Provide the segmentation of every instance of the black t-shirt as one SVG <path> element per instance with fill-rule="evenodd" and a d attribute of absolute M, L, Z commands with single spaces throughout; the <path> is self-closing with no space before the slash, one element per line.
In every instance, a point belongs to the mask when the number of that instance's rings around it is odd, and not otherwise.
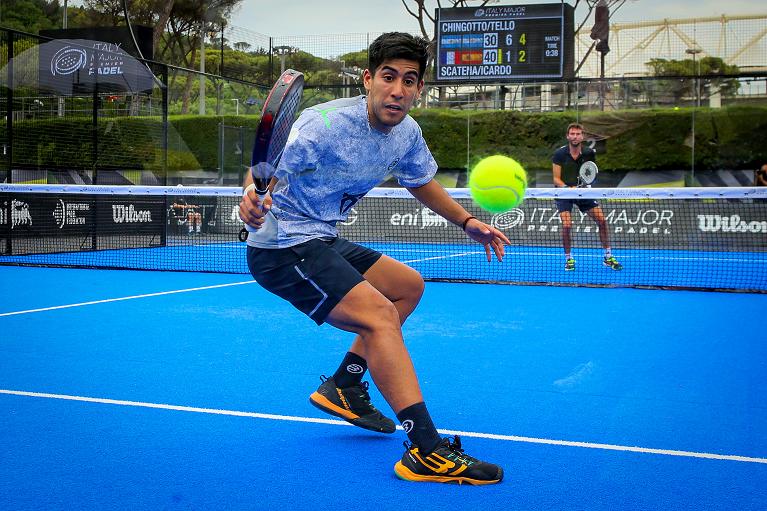
<path fill-rule="evenodd" d="M 578 159 L 573 159 L 570 153 L 569 144 L 563 146 L 556 150 L 551 161 L 561 167 L 561 180 L 568 186 L 577 186 L 577 180 L 580 167 L 584 162 L 589 161 L 596 162 L 596 152 L 591 148 L 587 146 L 581 145 L 581 153 Z"/>

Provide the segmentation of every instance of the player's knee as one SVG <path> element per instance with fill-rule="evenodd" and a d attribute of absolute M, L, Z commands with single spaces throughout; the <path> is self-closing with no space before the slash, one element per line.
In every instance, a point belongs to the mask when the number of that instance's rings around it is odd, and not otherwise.
<path fill-rule="evenodd" d="M 413 270 L 406 280 L 405 289 L 403 289 L 405 296 L 411 301 L 418 302 L 422 296 L 425 288 L 425 284 L 422 276 L 417 271 Z"/>
<path fill-rule="evenodd" d="M 393 303 L 382 296 L 381 299 L 371 303 L 366 315 L 368 320 L 364 322 L 364 328 L 371 332 L 379 332 L 394 329 L 400 329 L 400 320 L 398 311 Z"/>

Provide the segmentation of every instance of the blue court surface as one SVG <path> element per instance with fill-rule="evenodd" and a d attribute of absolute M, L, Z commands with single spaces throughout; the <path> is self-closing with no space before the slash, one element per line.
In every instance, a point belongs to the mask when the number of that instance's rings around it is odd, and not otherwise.
<path fill-rule="evenodd" d="M 758 294 L 627 289 L 428 283 L 422 303 L 403 328 L 431 414 L 444 435 L 459 432 L 468 453 L 503 465 L 507 477 L 497 486 L 475 487 L 404 482 L 391 469 L 403 452 L 403 431 L 388 436 L 367 432 L 322 414 L 307 403 L 322 374 L 332 374 L 351 341 L 351 335 L 314 323 L 253 283 L 247 275 L 0 267 L 0 503 L 5 510 L 74 509 L 186 510 L 233 509 L 329 509 L 764 510 L 767 506 L 767 348 L 764 325 L 767 296 Z M 392 416 L 380 394 L 372 392 L 374 403 Z"/>

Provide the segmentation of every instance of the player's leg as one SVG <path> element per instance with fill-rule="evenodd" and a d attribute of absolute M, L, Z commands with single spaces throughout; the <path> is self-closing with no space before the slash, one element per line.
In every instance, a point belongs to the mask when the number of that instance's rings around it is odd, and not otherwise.
<path fill-rule="evenodd" d="M 354 344 L 361 344 L 372 377 L 382 394 L 395 412 L 423 400 L 413 366 L 403 340 L 401 330 L 400 315 L 393 303 L 368 282 L 361 282 L 350 291 L 326 317 L 326 322 L 340 329 L 356 333 L 358 337 Z"/>
<path fill-rule="evenodd" d="M 200 234 L 201 230 L 202 219 L 202 215 L 198 212 L 194 212 L 193 214 L 194 216 L 195 230 L 198 235 Z"/>
<path fill-rule="evenodd" d="M 603 210 L 597 205 L 586 210 L 585 213 L 597 224 L 601 245 L 605 251 L 609 251 L 610 249 L 609 233 L 607 228 L 606 221 Z"/>
<path fill-rule="evenodd" d="M 597 224 L 601 244 L 604 250 L 604 255 L 603 264 L 614 270 L 621 270 L 622 266 L 612 254 L 609 237 L 609 231 L 603 211 L 599 205 L 595 205 L 584 212 Z M 593 204 L 597 204 L 595 200 Z"/>
<path fill-rule="evenodd" d="M 356 251 L 354 245 L 342 240 L 338 242 L 315 239 L 293 247 L 282 249 L 260 249 L 248 246 L 248 265 L 253 276 L 265 289 L 288 301 L 318 324 L 322 324 L 331 310 L 358 284 L 365 281 L 362 274 L 335 249 L 340 246 L 350 252 L 349 256 L 360 267 L 367 269 L 380 257 L 379 253 L 360 247 Z M 321 376 L 322 383 L 317 391 L 310 396 L 310 402 L 327 413 L 340 417 L 355 425 L 378 432 L 392 433 L 396 430 L 394 422 L 379 412 L 370 402 L 366 382 L 361 381 L 368 364 L 360 356 L 359 361 L 349 360 L 343 366 L 355 380 L 339 387 L 332 377 Z M 357 355 L 349 353 L 346 358 Z"/>
<path fill-rule="evenodd" d="M 350 257 L 350 262 L 363 273 L 364 278 L 393 304 L 398 314 L 401 325 L 416 307 L 423 293 L 424 283 L 420 274 L 412 268 L 385 255 L 381 255 L 373 265 L 366 269 L 364 264 L 360 267 L 360 262 L 355 260 L 356 256 Z M 361 340 L 360 336 L 356 336 L 351 346 L 331 378 L 338 388 L 344 389 L 361 384 L 368 367 L 364 344 Z M 355 246 L 351 250 L 357 253 L 367 249 Z M 326 381 L 322 381 L 324 386 L 331 385 Z M 342 242 L 354 246 L 344 240 Z"/>
<path fill-rule="evenodd" d="M 399 315 L 400 324 L 403 324 L 419 303 L 424 290 L 424 281 L 420 274 L 412 268 L 383 254 L 380 259 L 363 274 L 364 278 L 377 290 L 393 303 Z M 350 350 L 364 357 L 364 346 L 357 336 Z"/>
<path fill-rule="evenodd" d="M 190 210 L 189 209 L 186 216 L 187 220 L 187 222 L 188 236 L 192 236 L 194 229 L 194 213 Z"/>
<path fill-rule="evenodd" d="M 555 203 L 560 215 L 562 234 L 562 241 L 565 254 L 565 270 L 570 271 L 575 270 L 575 261 L 572 257 L 571 252 L 572 240 L 571 236 L 572 222 L 572 217 L 571 212 L 573 204 L 573 200 L 567 200 L 557 199 Z"/>
<path fill-rule="evenodd" d="M 357 425 L 380 432 L 391 433 L 395 430 L 394 422 L 383 415 L 370 404 L 366 384 L 363 379 L 368 368 L 366 345 L 358 334 L 336 370 L 330 378 L 323 376 L 321 386 L 309 397 L 312 404 L 332 414 L 346 413 L 341 408 L 350 408 L 355 414 L 366 418 L 357 420 Z M 364 275 L 365 280 L 387 298 L 395 308 L 401 325 L 416 307 L 423 293 L 424 284 L 420 274 L 411 268 L 389 257 L 372 250 L 340 238 L 333 241 L 330 246 L 360 273 Z M 331 400 L 338 392 L 351 396 L 347 401 L 333 407 L 324 401 L 323 397 L 331 396 Z M 356 402 L 359 406 L 352 406 L 351 402 Z"/>
<path fill-rule="evenodd" d="M 412 362 L 403 340 L 400 325 L 400 315 L 393 303 L 368 282 L 362 282 L 353 288 L 327 316 L 326 321 L 340 329 L 357 333 L 367 358 L 370 371 L 377 386 L 398 417 L 412 444 L 406 446 L 406 452 L 400 461 L 395 464 L 395 472 L 399 478 L 411 481 L 451 482 L 475 484 L 490 484 L 499 482 L 503 477 L 503 470 L 499 466 L 478 460 L 464 453 L 459 438 L 450 441 L 439 436 L 424 402 Z"/>

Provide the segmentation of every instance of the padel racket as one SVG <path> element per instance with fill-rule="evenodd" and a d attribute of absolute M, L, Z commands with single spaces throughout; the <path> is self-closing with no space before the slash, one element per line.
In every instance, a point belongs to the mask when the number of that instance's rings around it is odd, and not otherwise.
<path fill-rule="evenodd" d="M 595 180 L 598 173 L 598 167 L 596 163 L 592 161 L 586 161 L 580 166 L 578 176 L 578 187 L 589 187 Z"/>
<path fill-rule="evenodd" d="M 301 101 L 304 82 L 304 75 L 296 70 L 288 69 L 283 72 L 271 90 L 265 101 L 254 144 L 250 170 L 255 188 L 256 193 L 262 198 L 267 193 L 269 183 L 274 174 L 286 144 L 288 136 Z M 255 229 L 246 225 L 246 230 L 250 231 Z M 243 237 L 241 231 L 240 240 Z"/>

